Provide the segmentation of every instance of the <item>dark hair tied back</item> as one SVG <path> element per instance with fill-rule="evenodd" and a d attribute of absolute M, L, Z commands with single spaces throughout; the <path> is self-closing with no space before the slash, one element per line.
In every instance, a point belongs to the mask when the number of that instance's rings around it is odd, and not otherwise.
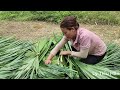
<path fill-rule="evenodd" d="M 62 21 L 60 25 L 60 28 L 66 28 L 70 30 L 71 27 L 73 27 L 77 30 L 79 28 L 79 24 L 76 19 L 76 17 L 72 16 L 68 16 L 66 17 L 62 20 Z"/>

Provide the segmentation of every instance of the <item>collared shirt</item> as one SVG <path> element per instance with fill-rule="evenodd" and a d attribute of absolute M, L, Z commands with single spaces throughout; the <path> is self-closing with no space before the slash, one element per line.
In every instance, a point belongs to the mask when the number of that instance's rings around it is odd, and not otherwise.
<path fill-rule="evenodd" d="M 88 54 L 93 55 L 101 56 L 102 55 L 105 53 L 107 48 L 104 42 L 94 33 L 84 28 L 78 28 L 77 33 L 77 35 L 75 41 L 71 40 L 70 40 L 72 44 L 73 47 L 79 52 L 81 52 L 89 50 L 88 53 Z M 51 54 L 55 55 L 67 42 L 68 40 L 66 36 L 63 36 L 63 37 L 59 43 L 55 46 L 51 52 Z M 77 52 L 72 52 L 72 55 L 76 56 L 80 55 L 84 55 L 86 53 L 84 52 L 83 54 L 75 53 Z"/>
<path fill-rule="evenodd" d="M 104 54 L 105 53 L 107 48 L 105 43 L 99 38 L 101 37 L 97 37 L 99 36 L 94 33 L 84 28 L 79 28 L 77 31 L 77 35 L 75 41 L 71 40 L 70 40 L 72 44 L 73 47 L 78 51 L 80 51 L 82 48 L 82 50 L 86 49 L 90 49 L 89 50 L 88 54 L 92 55 L 96 55 L 100 56 Z"/>

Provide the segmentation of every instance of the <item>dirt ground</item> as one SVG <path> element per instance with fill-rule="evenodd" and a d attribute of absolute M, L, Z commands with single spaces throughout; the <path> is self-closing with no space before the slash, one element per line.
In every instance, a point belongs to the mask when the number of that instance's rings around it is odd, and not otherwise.
<path fill-rule="evenodd" d="M 58 27 L 60 26 L 52 23 L 43 22 L 39 21 L 23 21 L 25 22 L 21 21 L 0 21 L 0 36 L 14 36 L 19 39 L 26 40 L 36 40 L 40 38 L 47 37 L 52 37 L 53 35 L 53 31 L 56 34 L 60 34 L 61 32 L 60 28 Z M 92 25 L 80 24 L 81 27 L 84 27 L 92 31 L 98 35 L 106 42 L 114 42 L 120 45 L 120 26 L 116 26 L 104 25 Z"/>

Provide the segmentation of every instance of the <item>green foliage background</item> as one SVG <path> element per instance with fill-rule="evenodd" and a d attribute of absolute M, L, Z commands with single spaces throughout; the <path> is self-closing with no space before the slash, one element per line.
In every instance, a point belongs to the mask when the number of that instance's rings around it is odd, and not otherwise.
<path fill-rule="evenodd" d="M 8 20 L 23 21 L 45 21 L 49 22 L 60 23 L 61 19 L 63 19 L 65 16 L 72 15 L 77 17 L 79 22 L 82 23 L 93 24 L 97 24 L 95 23 L 99 24 L 116 25 L 120 25 L 120 12 L 118 11 L 0 11 L 0 20 Z"/>

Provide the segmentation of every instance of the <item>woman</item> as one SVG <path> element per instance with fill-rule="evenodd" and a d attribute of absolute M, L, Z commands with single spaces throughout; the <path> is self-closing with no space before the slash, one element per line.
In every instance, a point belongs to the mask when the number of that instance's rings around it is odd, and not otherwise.
<path fill-rule="evenodd" d="M 76 17 L 70 16 L 64 18 L 60 25 L 61 31 L 62 31 L 64 35 L 60 42 L 56 45 L 50 53 L 47 59 L 46 61 L 45 59 L 45 64 L 50 64 L 52 59 L 63 46 L 69 41 L 71 41 L 72 45 L 72 47 L 76 50 L 72 51 L 62 51 L 61 50 L 60 55 L 70 55 L 72 56 L 81 58 L 81 62 L 83 62 L 87 64 L 95 64 L 101 61 L 104 57 L 105 56 L 107 47 L 106 46 L 104 42 L 94 33 L 84 28 L 80 28 L 79 25 L 80 24 L 76 21 Z"/>

